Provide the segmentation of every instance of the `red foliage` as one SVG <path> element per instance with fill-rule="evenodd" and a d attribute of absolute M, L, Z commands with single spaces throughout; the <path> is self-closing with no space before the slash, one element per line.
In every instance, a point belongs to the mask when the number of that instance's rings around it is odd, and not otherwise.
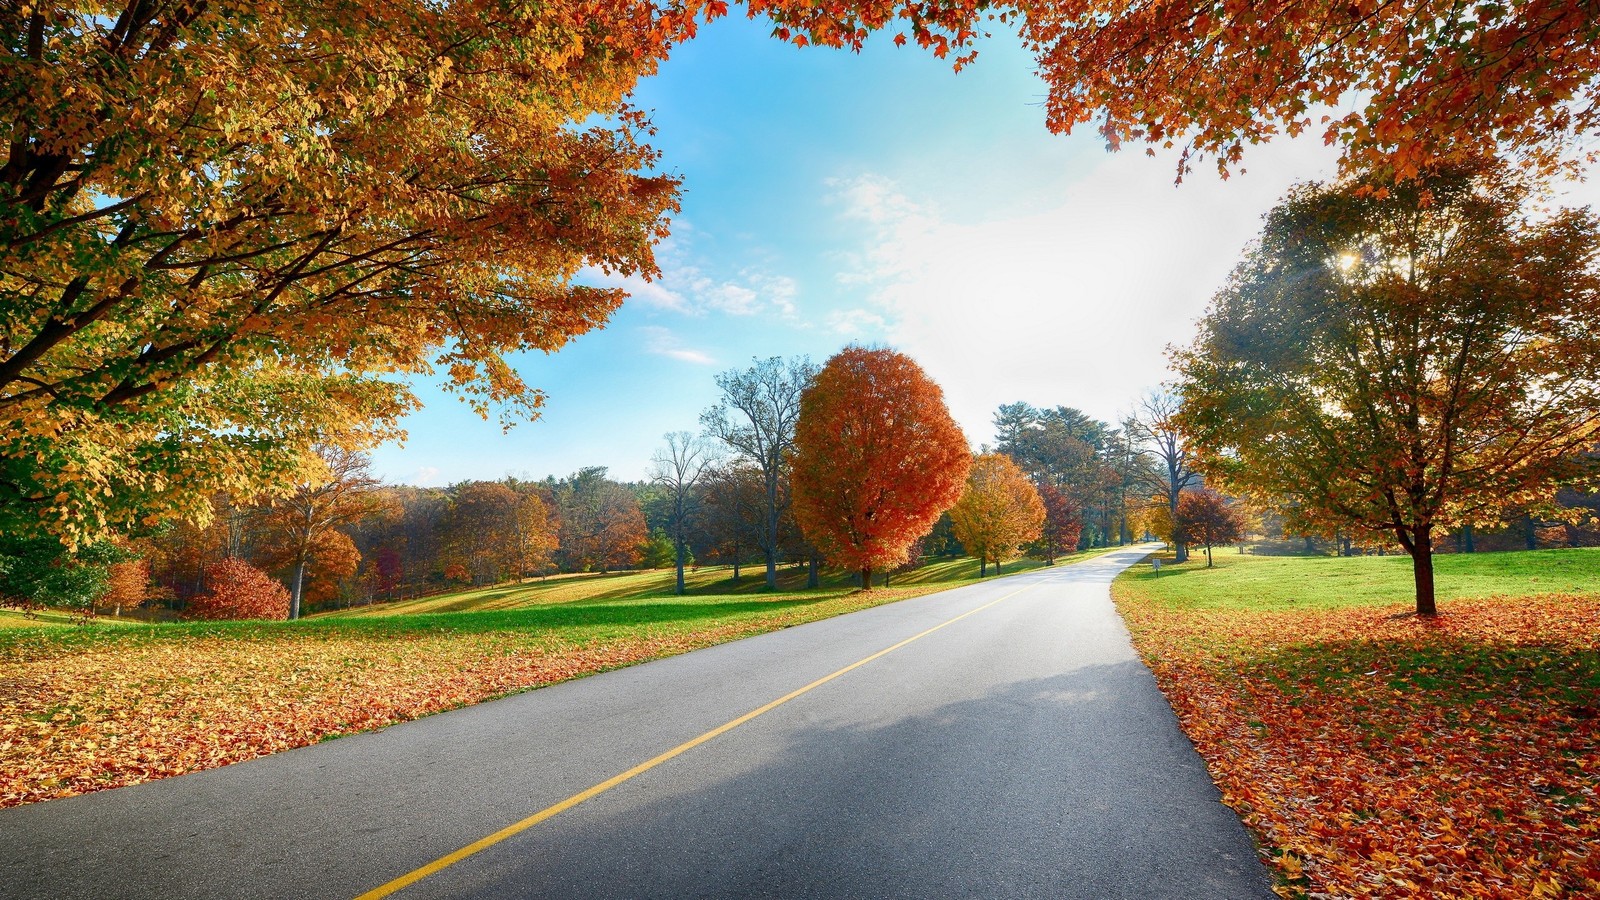
<path fill-rule="evenodd" d="M 289 611 L 290 594 L 281 584 L 262 571 L 237 558 L 227 558 L 205 566 L 205 577 L 209 590 L 190 601 L 185 612 L 191 617 L 209 619 L 287 619 Z"/>
<path fill-rule="evenodd" d="M 1082 511 L 1077 503 L 1053 485 L 1045 484 L 1038 487 L 1038 493 L 1045 510 L 1045 518 L 1038 546 L 1052 565 L 1056 556 L 1069 554 L 1075 551 L 1081 534 L 1082 525 L 1081 521 Z"/>
<path fill-rule="evenodd" d="M 1342 897 L 1600 897 L 1600 715 L 1593 686 L 1600 677 L 1600 599 L 1576 596 L 1450 601 L 1439 618 L 1404 615 L 1404 607 L 1248 613 L 1225 609 L 1172 609 L 1119 588 L 1119 605 L 1138 646 L 1229 804 L 1258 835 L 1267 860 L 1284 878 L 1283 896 Z"/>
<path fill-rule="evenodd" d="M 887 349 L 869 349 L 850 346 L 829 360 L 802 397 L 800 417 L 796 427 L 793 477 L 794 513 L 806 537 L 832 561 L 864 572 L 863 587 L 870 588 L 871 571 L 901 564 L 911 543 L 928 532 L 940 514 L 959 499 L 972 462 L 966 439 L 948 412 L 940 388 L 908 357 Z"/>

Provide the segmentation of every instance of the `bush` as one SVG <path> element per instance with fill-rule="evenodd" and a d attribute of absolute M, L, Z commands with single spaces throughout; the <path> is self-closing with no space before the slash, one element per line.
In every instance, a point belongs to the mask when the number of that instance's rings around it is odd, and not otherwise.
<path fill-rule="evenodd" d="M 210 590 L 189 602 L 186 612 L 191 617 L 209 619 L 287 619 L 290 605 L 290 594 L 282 585 L 264 572 L 238 559 L 228 558 L 206 565 L 205 582 Z"/>

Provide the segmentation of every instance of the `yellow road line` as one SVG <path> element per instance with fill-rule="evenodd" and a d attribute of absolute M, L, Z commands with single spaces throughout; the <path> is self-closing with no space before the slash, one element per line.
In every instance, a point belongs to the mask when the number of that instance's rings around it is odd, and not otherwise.
<path fill-rule="evenodd" d="M 982 611 L 1038 585 L 1034 584 L 1013 591 L 831 673 L 623 772 L 451 853 L 358 896 L 354 900 L 375 900 L 389 896 L 454 864 L 605 792 L 716 737 L 758 717 L 812 690 L 967 617 Z"/>

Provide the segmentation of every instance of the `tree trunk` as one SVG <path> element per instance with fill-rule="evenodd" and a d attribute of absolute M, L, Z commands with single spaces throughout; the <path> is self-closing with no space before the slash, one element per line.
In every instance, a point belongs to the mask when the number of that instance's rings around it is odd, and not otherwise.
<path fill-rule="evenodd" d="M 1411 550 L 1416 594 L 1416 611 L 1419 616 L 1435 616 L 1437 612 L 1435 600 L 1435 588 L 1432 545 L 1429 529 L 1424 528 L 1413 533 Z"/>
<path fill-rule="evenodd" d="M 987 576 L 987 557 L 980 555 L 980 578 Z"/>
<path fill-rule="evenodd" d="M 1537 535 L 1534 521 L 1530 513 L 1523 516 L 1525 546 L 1529 550 L 1534 550 L 1538 549 L 1537 540 Z"/>
<path fill-rule="evenodd" d="M 1464 553 L 1475 553 L 1475 538 L 1473 526 L 1469 525 L 1463 529 L 1464 547 Z"/>
<path fill-rule="evenodd" d="M 1207 568 L 1213 567 L 1212 552 L 1212 547 L 1208 542 L 1205 546 L 1205 550 L 1207 561 Z"/>
<path fill-rule="evenodd" d="M 766 566 L 766 586 L 768 590 L 777 590 L 777 574 L 778 530 L 779 518 L 777 504 L 777 480 L 775 465 L 768 474 L 767 485 L 768 520 L 767 524 L 766 545 L 764 549 Z"/>
<path fill-rule="evenodd" d="M 861 582 L 863 591 L 868 591 L 872 590 L 871 579 L 872 570 L 870 566 L 863 566 L 860 571 Z"/>
<path fill-rule="evenodd" d="M 686 550 L 685 542 L 680 537 L 676 542 L 675 564 L 676 572 L 676 594 L 682 596 L 685 592 L 685 579 L 684 574 Z"/>
<path fill-rule="evenodd" d="M 811 552 L 808 563 L 808 572 L 806 586 L 808 588 L 817 588 L 819 585 L 819 562 L 817 552 Z"/>
<path fill-rule="evenodd" d="M 298 556 L 294 572 L 289 620 L 297 620 L 300 616 L 303 583 L 306 566 L 305 554 L 303 553 Z"/>
<path fill-rule="evenodd" d="M 1002 569 L 1002 561 L 997 556 L 995 563 L 996 573 L 997 577 L 1003 574 Z"/>

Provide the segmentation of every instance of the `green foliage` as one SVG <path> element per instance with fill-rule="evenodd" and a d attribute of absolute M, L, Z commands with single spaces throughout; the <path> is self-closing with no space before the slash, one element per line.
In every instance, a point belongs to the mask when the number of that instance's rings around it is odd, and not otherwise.
<path fill-rule="evenodd" d="M 106 591 L 112 564 L 127 558 L 127 554 L 108 542 L 88 544 L 73 552 L 54 539 L 3 537 L 0 541 L 0 605 L 28 608 L 62 608 L 88 611 Z"/>
<path fill-rule="evenodd" d="M 669 567 L 675 565 L 675 545 L 670 535 L 663 529 L 658 528 L 650 534 L 644 545 L 640 565 L 644 568 L 655 569 Z M 692 559 L 686 558 L 685 564 L 692 564 Z"/>

